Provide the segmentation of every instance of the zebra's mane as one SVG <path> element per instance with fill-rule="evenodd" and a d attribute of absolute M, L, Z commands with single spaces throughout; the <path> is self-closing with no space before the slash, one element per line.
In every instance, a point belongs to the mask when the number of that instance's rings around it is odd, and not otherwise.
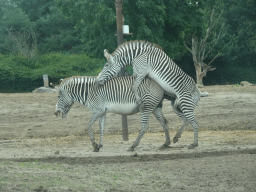
<path fill-rule="evenodd" d="M 155 48 L 163 50 L 164 49 L 160 46 L 156 44 L 140 40 L 141 41 L 136 40 L 132 40 L 127 42 L 126 42 L 118 46 L 115 50 L 111 55 L 113 56 L 117 53 L 118 53 L 120 49 L 127 47 L 127 46 L 135 48 L 144 47 L 144 48 L 147 47 Z"/>
<path fill-rule="evenodd" d="M 60 85 L 59 86 L 60 88 L 64 88 L 64 87 L 73 85 L 79 83 L 94 83 L 96 79 L 96 76 L 74 76 L 67 78 L 63 79 Z"/>

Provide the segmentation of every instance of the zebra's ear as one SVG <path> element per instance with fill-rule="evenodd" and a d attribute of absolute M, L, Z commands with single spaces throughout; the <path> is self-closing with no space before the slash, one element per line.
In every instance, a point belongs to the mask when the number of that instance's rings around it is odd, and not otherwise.
<path fill-rule="evenodd" d="M 104 55 L 107 59 L 108 60 L 112 58 L 111 53 L 110 55 L 107 49 L 104 50 Z"/>

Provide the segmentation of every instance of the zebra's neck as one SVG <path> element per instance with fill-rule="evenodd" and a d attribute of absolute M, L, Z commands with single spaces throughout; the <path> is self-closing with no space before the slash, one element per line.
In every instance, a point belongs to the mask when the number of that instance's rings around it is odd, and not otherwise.
<path fill-rule="evenodd" d="M 93 77 L 80 76 L 76 77 L 72 77 L 67 79 L 68 80 L 62 80 L 64 81 L 61 86 L 60 88 L 67 90 L 70 96 L 74 102 L 78 102 L 82 104 L 86 105 L 88 96 L 92 87 L 94 86 L 95 80 L 97 78 Z"/>

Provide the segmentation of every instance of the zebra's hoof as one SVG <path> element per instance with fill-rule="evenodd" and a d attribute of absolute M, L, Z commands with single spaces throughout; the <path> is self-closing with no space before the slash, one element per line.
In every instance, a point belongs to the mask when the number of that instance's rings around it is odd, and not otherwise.
<path fill-rule="evenodd" d="M 173 140 L 174 144 L 175 143 L 178 141 L 178 137 L 174 137 Z"/>
<path fill-rule="evenodd" d="M 127 151 L 132 151 L 133 153 L 134 149 L 133 146 L 132 148 L 131 146 Z"/>
<path fill-rule="evenodd" d="M 93 146 L 94 148 L 93 152 L 99 152 L 100 147 L 96 144 Z"/>
<path fill-rule="evenodd" d="M 99 152 L 99 148 L 94 148 L 93 152 Z"/>
<path fill-rule="evenodd" d="M 165 144 L 163 145 L 160 147 L 159 146 L 159 150 L 163 150 L 168 148 L 172 148 L 171 147 Z"/>
<path fill-rule="evenodd" d="M 188 146 L 188 149 L 195 149 L 195 147 L 198 147 L 198 144 L 192 144 Z"/>

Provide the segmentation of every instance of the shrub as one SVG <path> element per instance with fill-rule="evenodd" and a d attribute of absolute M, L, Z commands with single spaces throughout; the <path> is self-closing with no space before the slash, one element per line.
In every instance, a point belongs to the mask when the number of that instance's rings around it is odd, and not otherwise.
<path fill-rule="evenodd" d="M 0 92 L 19 92 L 30 91 L 38 87 L 43 85 L 42 75 L 47 73 L 52 83 L 58 83 L 59 79 L 78 75 L 94 76 L 98 74 L 101 70 L 104 64 L 105 64 L 105 60 L 95 58 L 91 58 L 84 54 L 76 55 L 66 55 L 59 53 L 54 53 L 46 55 L 40 55 L 33 59 L 29 59 L 22 57 L 18 56 L 14 56 L 0 55 Z"/>

